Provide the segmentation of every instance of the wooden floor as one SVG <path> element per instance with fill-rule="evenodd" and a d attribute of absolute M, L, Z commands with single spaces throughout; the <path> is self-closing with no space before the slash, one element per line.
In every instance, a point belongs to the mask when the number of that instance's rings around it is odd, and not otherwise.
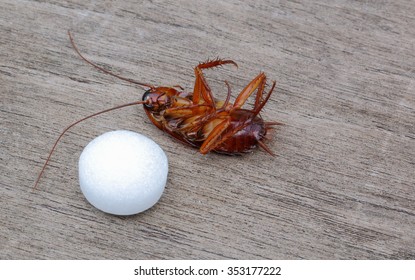
<path fill-rule="evenodd" d="M 412 0 L 376 1 L 51 1 L 0 0 L 0 82 L 1 86 L 0 135 L 0 258 L 5 259 L 415 259 L 415 6 Z M 79 48 L 89 59 L 114 72 L 147 83 L 170 86 L 179 84 L 191 92 L 194 84 L 193 67 L 200 62 L 217 57 L 236 60 L 240 68 L 228 66 L 206 71 L 207 79 L 216 97 L 224 99 L 227 91 L 224 80 L 232 86 L 232 100 L 261 71 L 267 73 L 269 84 L 276 79 L 277 88 L 261 114 L 265 121 L 282 121 L 285 125 L 273 130 L 266 144 L 277 154 L 274 158 L 260 149 L 244 156 L 231 157 L 217 154 L 202 155 L 158 130 L 147 118 L 141 106 L 127 108 L 91 119 L 73 128 L 61 141 L 36 191 L 31 189 L 52 145 L 61 131 L 72 122 L 92 113 L 121 104 L 139 100 L 146 89 L 117 79 L 98 71 L 80 59 L 71 47 L 67 32 L 72 31 Z M 146 135 L 156 141 L 169 157 L 169 176 L 165 192 L 158 204 L 146 212 L 128 217 L 117 217 L 100 212 L 87 202 L 80 191 L 77 174 L 77 161 L 82 150 L 89 141 L 105 132 L 120 129 L 132 130 Z M 254 103 L 250 98 L 248 108 Z"/>

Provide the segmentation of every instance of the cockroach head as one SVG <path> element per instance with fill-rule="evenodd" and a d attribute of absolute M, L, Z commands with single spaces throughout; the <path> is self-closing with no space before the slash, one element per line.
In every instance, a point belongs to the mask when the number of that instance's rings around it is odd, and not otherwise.
<path fill-rule="evenodd" d="M 164 92 L 158 88 L 151 88 L 145 92 L 142 98 L 143 103 L 146 108 L 151 110 L 152 111 L 160 111 L 164 109 L 169 104 L 170 100 L 169 95 Z"/>

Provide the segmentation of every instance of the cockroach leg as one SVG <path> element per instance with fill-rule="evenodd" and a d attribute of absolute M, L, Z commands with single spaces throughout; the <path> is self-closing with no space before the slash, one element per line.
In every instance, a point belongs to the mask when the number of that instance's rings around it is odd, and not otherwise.
<path fill-rule="evenodd" d="M 193 100 L 194 103 L 197 104 L 205 102 L 212 104 L 214 104 L 214 99 L 212 95 L 211 90 L 203 74 L 202 69 L 206 69 L 216 67 L 221 65 L 230 64 L 234 65 L 234 66 L 238 67 L 234 61 L 230 60 L 223 60 L 217 59 L 219 60 L 208 61 L 200 64 L 196 66 L 194 70 L 196 79 L 195 82 Z"/>
<path fill-rule="evenodd" d="M 236 99 L 234 103 L 234 108 L 241 108 L 252 93 L 262 84 L 265 79 L 265 73 L 261 73 L 251 81 L 241 92 Z M 262 92 L 260 95 L 262 96 Z"/>

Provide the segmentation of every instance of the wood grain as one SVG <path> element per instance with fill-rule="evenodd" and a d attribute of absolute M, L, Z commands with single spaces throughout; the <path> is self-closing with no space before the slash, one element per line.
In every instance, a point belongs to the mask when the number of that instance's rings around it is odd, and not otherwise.
<path fill-rule="evenodd" d="M 136 1 L 36 1 L 2 0 L 0 6 L 1 159 L 0 202 L 0 258 L 5 259 L 415 259 L 415 6 L 412 1 Z M 80 59 L 71 47 L 67 34 L 70 28 L 81 51 L 91 60 L 123 76 L 158 85 L 181 85 L 191 92 L 194 83 L 193 68 L 198 62 L 219 56 L 237 61 L 240 68 L 225 67 L 205 73 L 217 97 L 225 98 L 226 92 L 225 79 L 231 84 L 234 98 L 243 87 L 262 70 L 279 85 L 261 115 L 266 121 L 280 121 L 286 124 L 276 130 L 268 144 L 278 155 L 273 158 L 260 150 L 239 158 L 213 154 L 204 156 L 165 135 L 151 124 L 140 107 L 121 110 L 89 120 L 72 129 L 59 145 L 37 191 L 30 191 L 50 148 L 58 135 L 68 124 L 86 115 L 117 105 L 140 99 L 144 89 L 116 79 L 95 70 Z M 149 211 L 130 217 L 118 217 L 105 214 L 89 205 L 78 188 L 77 161 L 84 146 L 95 137 L 107 131 L 126 128 L 147 135 L 161 145 L 169 157 L 170 171 L 165 193 L 159 203 Z"/>

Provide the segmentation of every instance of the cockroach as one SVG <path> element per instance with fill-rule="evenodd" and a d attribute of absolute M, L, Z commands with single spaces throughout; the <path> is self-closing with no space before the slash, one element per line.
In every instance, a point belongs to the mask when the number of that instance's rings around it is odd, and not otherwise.
<path fill-rule="evenodd" d="M 104 113 L 129 106 L 142 104 L 148 117 L 155 126 L 169 134 L 176 139 L 198 149 L 201 154 L 206 154 L 212 151 L 223 154 L 234 155 L 246 153 L 259 146 L 271 155 L 275 155 L 263 142 L 268 131 L 272 126 L 283 124 L 279 122 L 266 122 L 260 117 L 260 112 L 268 101 L 277 83 L 273 81 L 271 88 L 264 98 L 263 94 L 266 83 L 266 75 L 262 72 L 253 79 L 239 94 L 232 105 L 230 101 L 231 91 L 229 84 L 226 80 L 227 96 L 224 101 L 215 99 L 202 71 L 203 70 L 228 64 L 239 67 L 233 60 L 215 59 L 200 63 L 194 68 L 195 82 L 193 92 L 189 93 L 179 86 L 168 87 L 162 86 L 157 87 L 150 84 L 140 82 L 117 75 L 95 64 L 83 56 L 76 45 L 69 30 L 68 35 L 73 48 L 80 58 L 97 69 L 116 78 L 148 88 L 143 94 L 142 100 L 125 104 L 101 111 L 83 118 L 73 123 L 63 130 L 54 144 L 35 183 L 34 189 L 36 188 L 43 173 L 59 141 L 68 130 L 80 122 Z M 252 109 L 242 109 L 246 101 L 256 90 L 255 102 Z"/>

